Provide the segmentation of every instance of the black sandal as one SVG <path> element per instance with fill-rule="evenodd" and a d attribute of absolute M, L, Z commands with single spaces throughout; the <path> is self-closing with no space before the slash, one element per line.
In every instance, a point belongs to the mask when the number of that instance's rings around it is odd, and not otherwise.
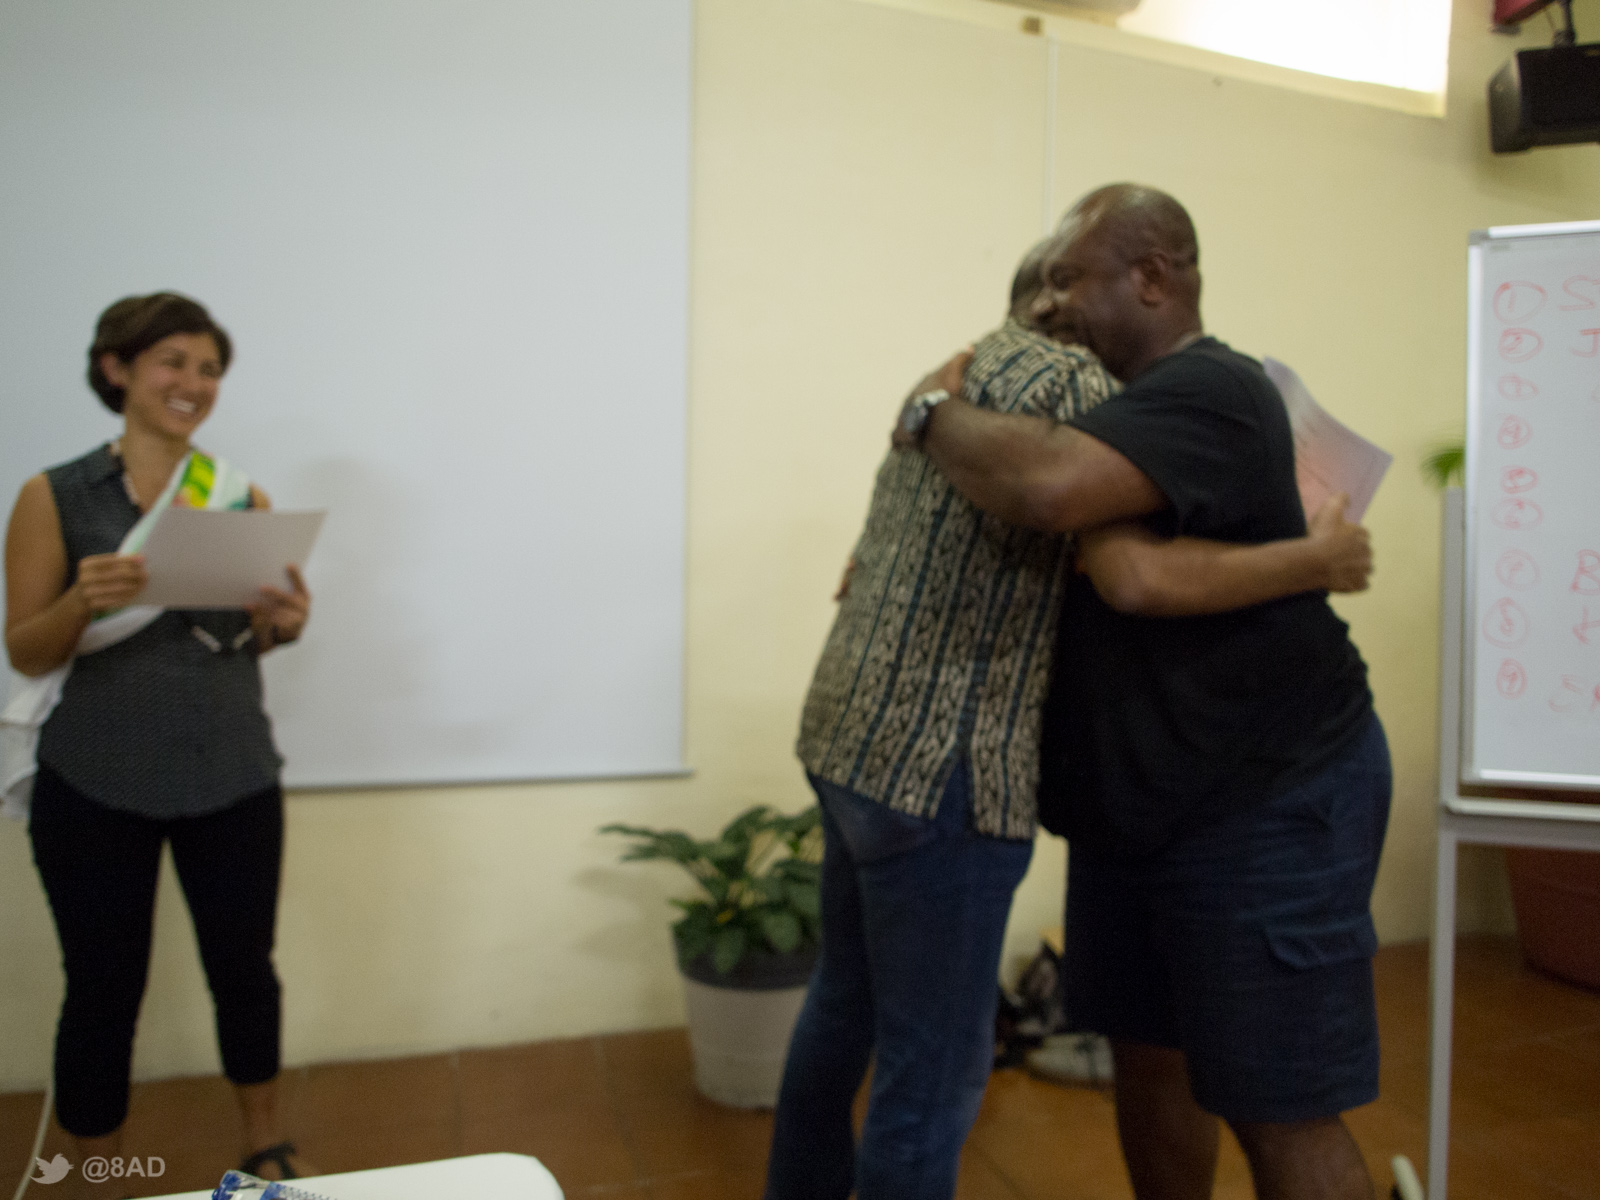
<path fill-rule="evenodd" d="M 273 1162 L 282 1172 L 281 1179 L 288 1180 L 300 1178 L 290 1163 L 290 1157 L 299 1153 L 293 1142 L 285 1141 L 250 1154 L 240 1164 L 238 1169 L 246 1174 L 259 1175 L 259 1169 L 264 1163 Z"/>

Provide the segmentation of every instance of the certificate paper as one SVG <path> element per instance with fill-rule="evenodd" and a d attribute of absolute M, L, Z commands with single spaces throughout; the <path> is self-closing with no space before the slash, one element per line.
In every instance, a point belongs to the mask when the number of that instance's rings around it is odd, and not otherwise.
<path fill-rule="evenodd" d="M 297 512 L 254 510 L 211 510 L 174 506 L 167 509 L 154 526 L 142 550 L 149 577 L 146 587 L 131 603 L 176 608 L 240 608 L 260 602 L 262 585 L 289 590 L 285 567 L 306 562 L 326 514 L 325 510 Z"/>
<path fill-rule="evenodd" d="M 1297 481 L 1308 521 L 1334 493 L 1343 492 L 1350 496 L 1345 518 L 1359 524 L 1393 460 L 1393 456 L 1354 432 L 1320 407 L 1291 368 L 1268 357 L 1261 362 L 1266 373 L 1280 391 L 1288 413 L 1295 450 Z"/>

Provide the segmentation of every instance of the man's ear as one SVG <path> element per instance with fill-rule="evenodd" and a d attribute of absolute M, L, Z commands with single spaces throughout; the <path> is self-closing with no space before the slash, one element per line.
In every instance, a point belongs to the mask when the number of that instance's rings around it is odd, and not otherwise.
<path fill-rule="evenodd" d="M 101 355 L 99 363 L 100 368 L 105 377 L 116 387 L 126 389 L 131 379 L 131 370 L 129 365 L 123 361 L 113 352 L 107 352 Z"/>
<path fill-rule="evenodd" d="M 1172 295 L 1174 279 L 1174 266 L 1169 256 L 1164 251 L 1152 251 L 1133 265 L 1135 292 L 1141 303 L 1147 307 L 1157 307 Z"/>

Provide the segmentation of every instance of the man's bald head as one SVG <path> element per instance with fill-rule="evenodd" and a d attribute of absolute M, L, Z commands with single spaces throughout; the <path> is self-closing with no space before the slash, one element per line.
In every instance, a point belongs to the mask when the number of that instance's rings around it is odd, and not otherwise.
<path fill-rule="evenodd" d="M 1198 305 L 1200 291 L 1199 250 L 1194 224 L 1185 208 L 1174 197 L 1156 189 L 1132 183 L 1118 183 L 1096 189 L 1080 199 L 1062 219 L 1059 234 L 1069 239 L 1081 236 L 1093 237 L 1109 249 L 1124 266 L 1132 266 L 1156 254 L 1164 256 L 1172 267 L 1174 282 L 1186 292 L 1185 298 Z"/>
<path fill-rule="evenodd" d="M 1200 333 L 1198 246 L 1192 221 L 1177 200 L 1153 188 L 1123 183 L 1100 188 L 1083 197 L 1068 213 L 1044 258 L 1042 291 L 1032 310 L 1036 326 L 1055 337 L 1057 327 L 1090 348 L 1114 376 L 1126 382 L 1163 354 Z"/>

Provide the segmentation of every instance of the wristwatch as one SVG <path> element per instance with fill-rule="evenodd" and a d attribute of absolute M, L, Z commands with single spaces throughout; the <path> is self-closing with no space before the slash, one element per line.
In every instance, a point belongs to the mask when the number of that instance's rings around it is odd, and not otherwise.
<path fill-rule="evenodd" d="M 950 393 L 944 389 L 936 389 L 916 395 L 903 409 L 901 417 L 901 430 L 916 443 L 921 445 L 932 409 L 950 398 Z"/>

